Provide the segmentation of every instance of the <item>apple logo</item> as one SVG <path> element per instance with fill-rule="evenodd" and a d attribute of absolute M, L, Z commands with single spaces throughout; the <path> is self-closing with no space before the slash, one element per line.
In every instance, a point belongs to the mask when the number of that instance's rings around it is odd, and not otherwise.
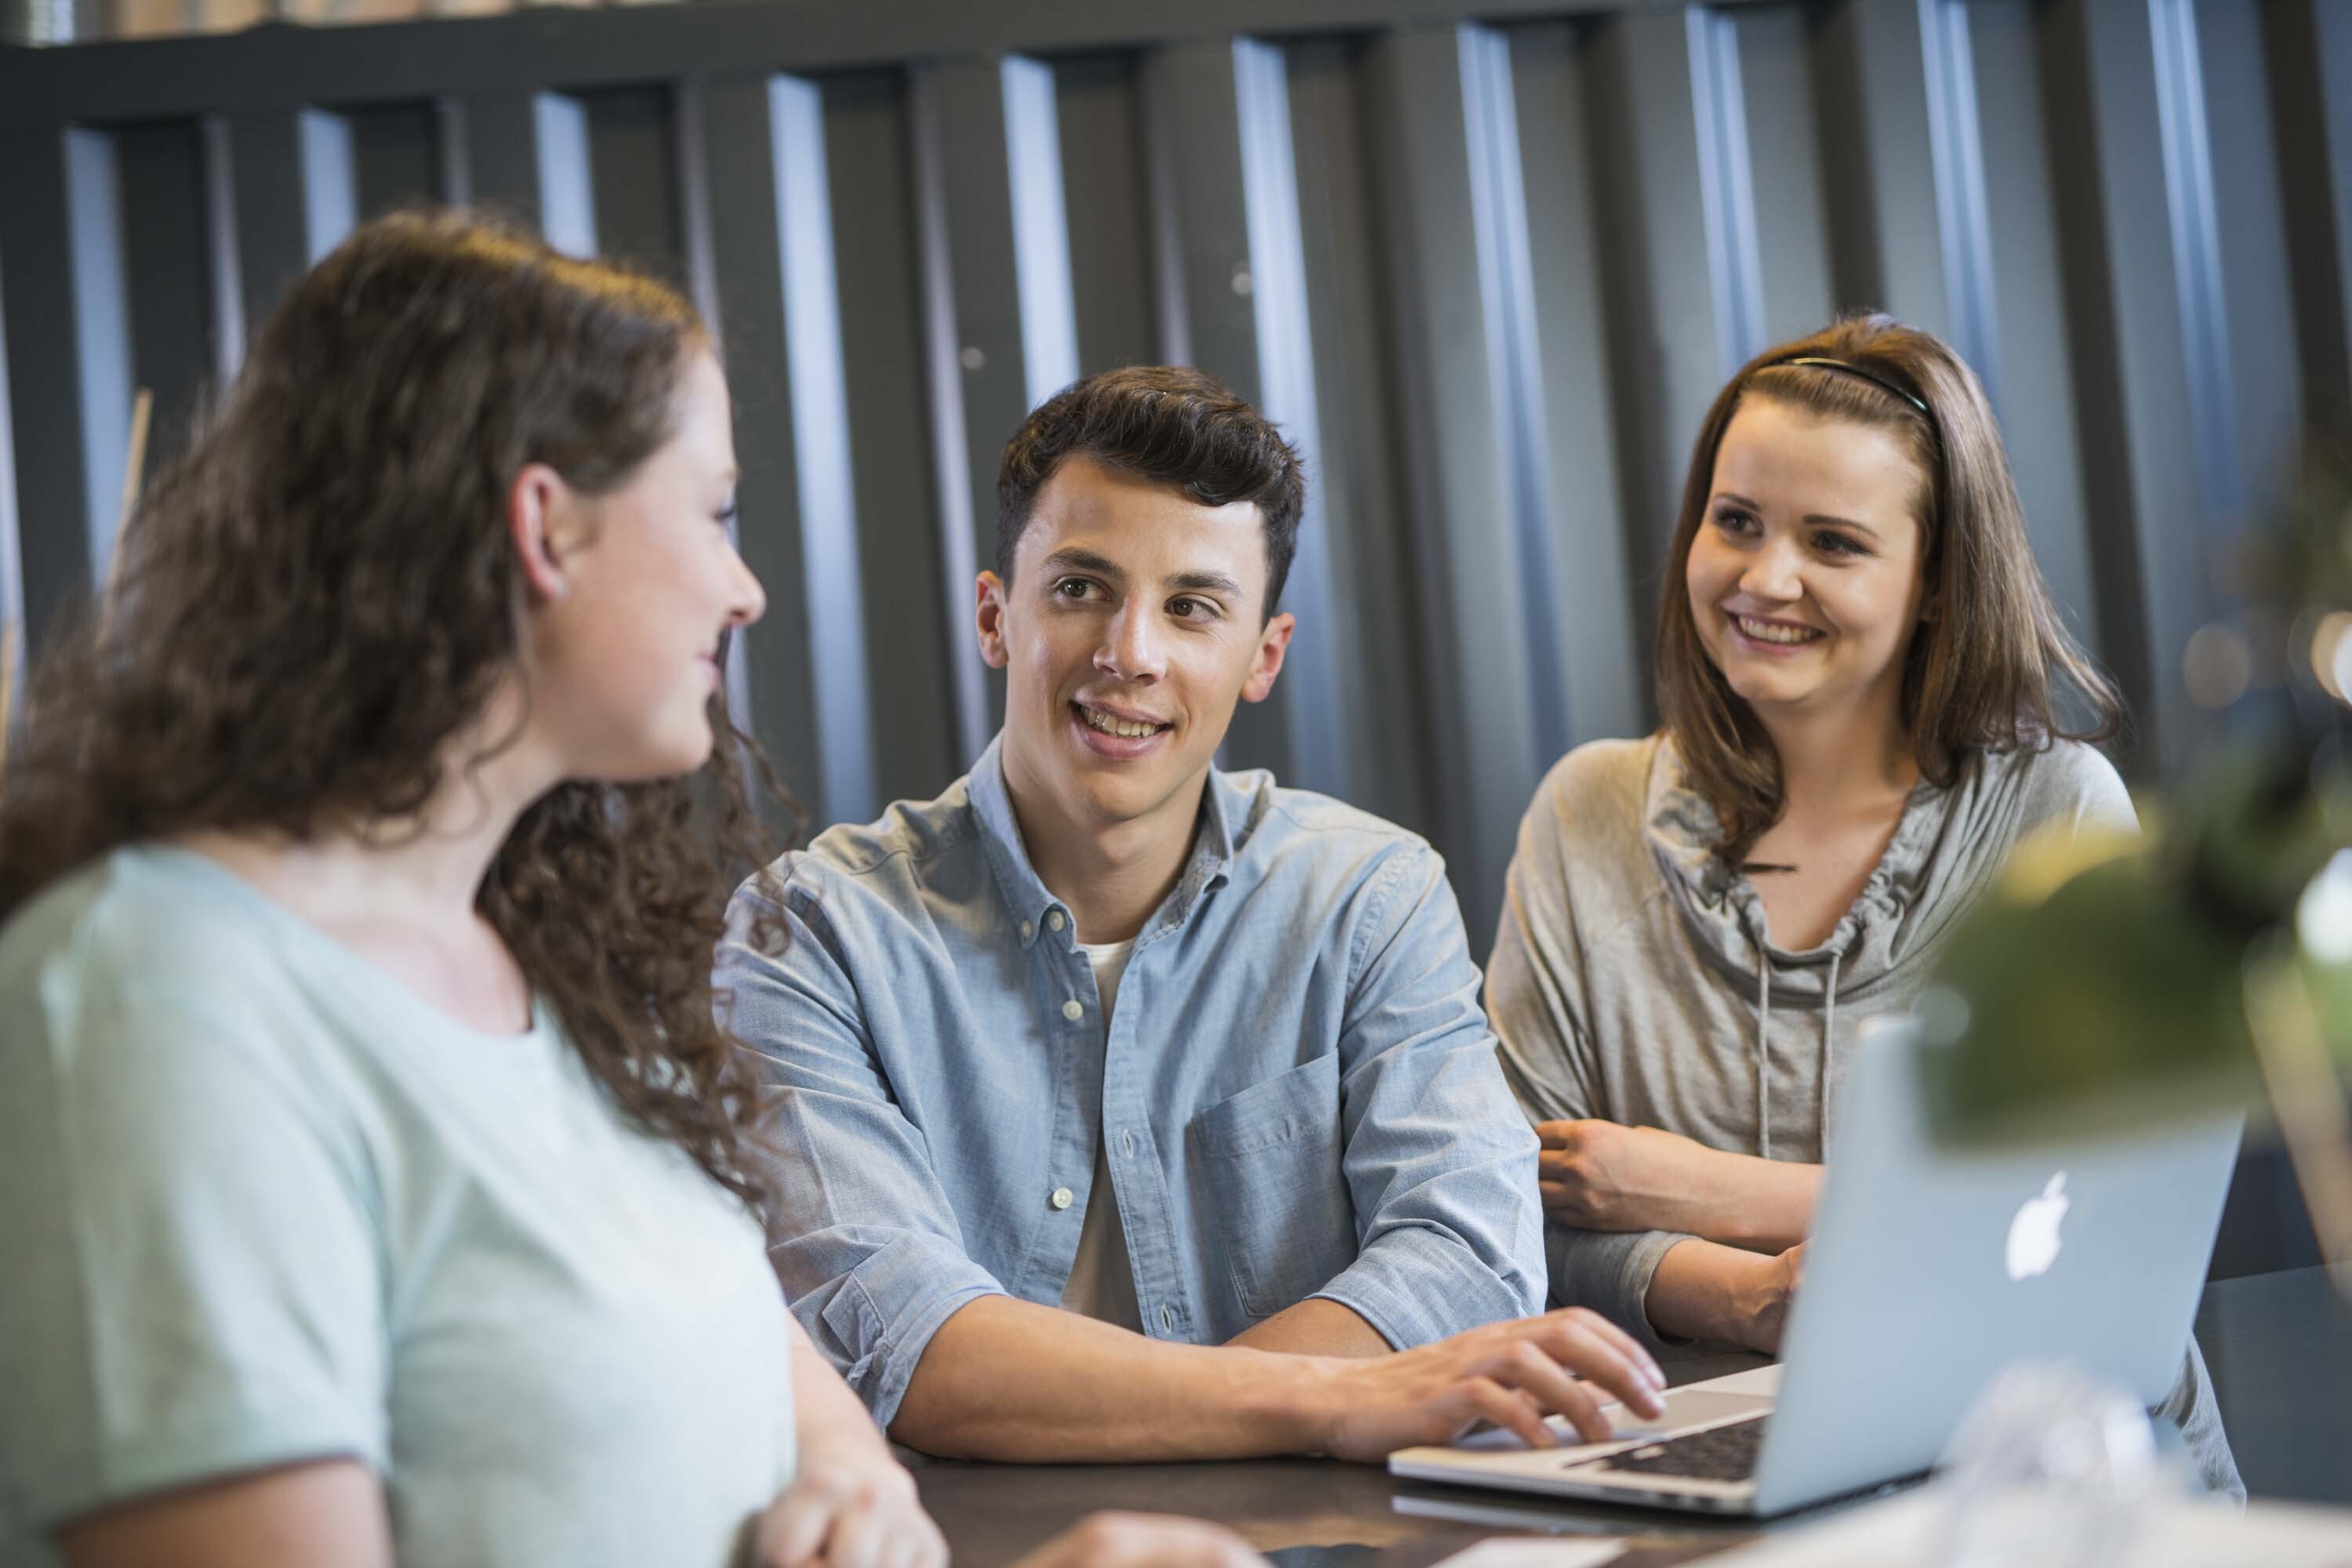
<path fill-rule="evenodd" d="M 2071 1203 L 2064 1191 L 2066 1176 L 2063 1170 L 2052 1176 L 2040 1195 L 2027 1200 L 2017 1211 L 2007 1236 L 2006 1268 L 2012 1281 L 2044 1274 L 2052 1267 L 2061 1250 L 2060 1226 Z"/>

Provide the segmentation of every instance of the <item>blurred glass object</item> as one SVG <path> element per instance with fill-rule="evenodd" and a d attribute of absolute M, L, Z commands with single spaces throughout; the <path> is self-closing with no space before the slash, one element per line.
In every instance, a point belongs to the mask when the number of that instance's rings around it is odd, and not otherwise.
<path fill-rule="evenodd" d="M 1937 1469 L 1941 1516 L 1935 1532 L 1934 1568 L 2112 1568 L 2133 1560 L 2142 1526 L 2162 1499 L 2185 1490 L 2180 1475 L 2158 1459 L 2148 1418 L 2128 1390 L 2063 1364 L 2024 1364 L 2008 1369 L 1988 1390 L 1956 1430 Z"/>

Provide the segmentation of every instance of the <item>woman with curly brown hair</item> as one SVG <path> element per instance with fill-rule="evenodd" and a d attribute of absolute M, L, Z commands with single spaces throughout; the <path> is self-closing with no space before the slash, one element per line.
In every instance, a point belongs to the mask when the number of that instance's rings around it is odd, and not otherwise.
<path fill-rule="evenodd" d="M 754 1087 L 713 1015 L 709 961 L 737 868 L 770 860 L 743 780 L 765 770 L 728 720 L 720 676 L 725 634 L 759 617 L 763 596 L 732 545 L 734 463 L 726 381 L 691 307 L 664 286 L 457 218 L 407 215 L 366 225 L 294 287 L 205 430 L 142 502 L 102 612 L 55 638 L 33 677 L 0 807 L 0 1561 L 74 1563 L 725 1564 L 755 1540 L 764 1562 L 938 1568 L 945 1549 L 865 1411 L 793 1326 L 763 1256 Z"/>

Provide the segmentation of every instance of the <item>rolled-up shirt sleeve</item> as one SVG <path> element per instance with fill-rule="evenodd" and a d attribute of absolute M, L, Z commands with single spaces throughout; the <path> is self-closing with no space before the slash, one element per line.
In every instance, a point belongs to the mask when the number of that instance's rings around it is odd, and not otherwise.
<path fill-rule="evenodd" d="M 778 1210 L 770 1222 L 771 1258 L 792 1310 L 805 1331 L 886 1428 L 892 1421 L 929 1339 L 950 1315 L 974 1299 L 1006 1292 L 996 1278 L 970 1257 L 952 1206 L 936 1176 L 921 1131 L 902 1113 L 866 1029 L 856 985 L 815 896 L 791 885 L 779 911 L 753 882 L 734 896 L 714 976 L 727 1026 L 756 1054 L 774 1094 L 762 1127 Z M 780 915 L 783 945 L 754 939 L 761 914 Z"/>
<path fill-rule="evenodd" d="M 1508 873 L 1496 943 L 1486 975 L 1486 1008 L 1497 1038 L 1502 1071 L 1529 1124 L 1609 1117 L 1583 1019 L 1582 954 L 1568 898 L 1563 835 L 1558 831 L 1546 790 L 1529 808 Z M 1666 1231 L 1604 1232 L 1576 1228 L 1547 1218 L 1544 1224 L 1549 1304 L 1584 1307 L 1603 1314 L 1657 1351 L 1662 1345 L 1647 1317 L 1646 1300 L 1655 1270 L 1667 1251 L 1688 1236 Z"/>
<path fill-rule="evenodd" d="M 1544 1293 L 1541 1217 L 1536 1187 L 1536 1142 L 1517 1111 L 1496 1059 L 1494 1038 L 1477 1000 L 1479 977 L 1441 858 L 1423 846 L 1399 854 L 1377 877 L 1350 956 L 1356 976 L 1339 1043 L 1345 1175 L 1357 1217 L 1360 1255 L 1315 1295 L 1349 1307 L 1399 1349 L 1540 1310 Z"/>

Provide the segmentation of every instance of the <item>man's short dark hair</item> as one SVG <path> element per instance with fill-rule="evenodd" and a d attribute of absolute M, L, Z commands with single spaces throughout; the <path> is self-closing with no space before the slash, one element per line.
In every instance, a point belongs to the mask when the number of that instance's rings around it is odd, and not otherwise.
<path fill-rule="evenodd" d="M 1268 420 L 1218 379 L 1190 366 L 1135 366 L 1105 372 L 1073 384 L 1034 410 L 1007 445 L 999 466 L 995 557 L 998 574 L 1011 582 L 1015 551 L 1042 489 L 1066 458 L 1080 454 L 1113 469 L 1171 488 L 1206 507 L 1250 501 L 1262 512 L 1269 572 L 1264 614 L 1274 615 L 1295 551 L 1306 491 L 1301 458 Z"/>

